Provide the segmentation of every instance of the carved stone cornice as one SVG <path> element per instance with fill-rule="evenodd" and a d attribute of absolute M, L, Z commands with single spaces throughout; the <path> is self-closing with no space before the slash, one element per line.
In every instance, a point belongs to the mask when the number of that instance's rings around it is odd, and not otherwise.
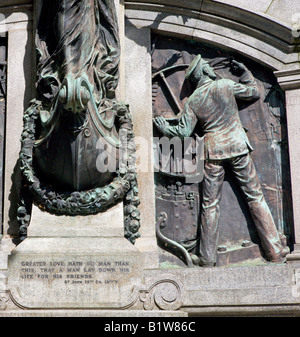
<path fill-rule="evenodd" d="M 27 4 L 32 5 L 33 5 L 33 0 L 1 0 L 0 7 L 5 7 L 16 6 L 29 5 Z"/>
<path fill-rule="evenodd" d="M 274 73 L 278 80 L 279 85 L 280 85 L 283 90 L 290 90 L 299 89 L 300 87 L 300 69 L 294 69 L 290 70 L 278 71 L 274 72 Z"/>

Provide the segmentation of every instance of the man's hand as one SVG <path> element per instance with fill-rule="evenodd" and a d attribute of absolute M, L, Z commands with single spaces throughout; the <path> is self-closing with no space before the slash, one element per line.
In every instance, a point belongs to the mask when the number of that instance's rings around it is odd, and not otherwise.
<path fill-rule="evenodd" d="M 247 69 L 243 63 L 240 63 L 235 60 L 232 60 L 231 63 L 231 69 L 235 72 L 240 72 L 238 73 L 243 74 Z"/>
<path fill-rule="evenodd" d="M 160 132 L 164 134 L 164 130 L 169 126 L 169 124 L 165 119 L 164 117 L 157 117 L 153 119 L 153 121 L 155 125 Z"/>

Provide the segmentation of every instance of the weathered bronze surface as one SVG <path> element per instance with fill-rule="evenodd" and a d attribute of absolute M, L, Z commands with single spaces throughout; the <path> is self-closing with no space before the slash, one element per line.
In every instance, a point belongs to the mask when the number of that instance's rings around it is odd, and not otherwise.
<path fill-rule="evenodd" d="M 201 121 L 201 116 L 205 117 L 205 104 L 199 96 L 198 123 L 183 126 L 184 117 L 180 119 L 181 123 L 176 127 L 176 118 L 179 112 L 178 104 L 183 112 L 185 104 L 192 95 L 198 84 L 186 79 L 186 64 L 191 64 L 192 60 L 199 54 L 213 67 L 209 71 L 216 74 L 217 80 L 225 78 L 238 83 L 242 76 L 242 69 L 238 72 L 239 65 L 231 60 L 237 59 L 246 64 L 254 75 L 258 95 L 262 97 L 255 101 L 246 101 L 239 99 L 232 102 L 239 110 L 239 117 L 244 127 L 233 128 L 235 133 L 239 130 L 241 137 L 235 136 L 234 140 L 243 139 L 240 144 L 229 151 L 249 151 L 251 144 L 255 150 L 251 155 L 254 160 L 258 177 L 262 185 L 262 189 L 272 214 L 277 228 L 273 224 L 268 233 L 273 232 L 279 247 L 285 246 L 287 240 L 290 246 L 293 240 L 292 225 L 292 215 L 290 205 L 290 191 L 288 155 L 284 98 L 271 72 L 259 65 L 239 55 L 230 53 L 205 45 L 189 41 L 154 35 L 152 55 L 153 65 L 153 73 L 157 74 L 167 68 L 167 77 L 163 82 L 157 75 L 153 81 L 153 107 L 154 117 L 165 117 L 169 123 L 168 130 L 174 131 L 173 135 L 188 136 L 193 131 L 201 136 L 206 132 L 205 121 Z M 222 180 L 215 187 L 223 185 L 223 196 L 218 205 L 221 215 L 219 221 L 219 240 L 211 239 L 218 244 L 213 249 L 215 260 L 211 262 L 223 265 L 248 261 L 261 256 L 268 258 L 263 251 L 257 230 L 247 204 L 243 197 L 235 177 L 227 163 L 222 162 L 222 171 L 224 165 L 225 170 L 222 174 Z M 191 230 L 194 219 L 186 219 L 187 210 L 177 211 L 177 216 L 182 219 L 180 230 L 173 220 L 174 214 L 173 201 L 167 202 L 162 198 L 163 191 L 175 189 L 177 181 L 182 181 L 183 185 L 182 190 L 187 195 L 193 189 L 203 205 L 203 196 L 208 195 L 203 190 L 203 184 L 187 184 L 179 177 L 158 173 L 156 177 L 156 198 L 157 218 L 163 212 L 167 215 L 164 224 L 157 227 L 163 235 L 159 240 L 161 247 L 172 252 L 188 264 L 186 257 L 176 249 L 168 249 L 165 238 L 170 239 L 185 247 L 181 232 L 185 232 L 185 238 L 196 242 L 201 240 L 201 224 L 199 208 L 197 212 L 197 230 Z M 217 164 L 221 163 L 222 148 L 219 141 L 214 143 L 215 137 L 210 143 L 209 151 Z M 201 245 L 195 245 L 187 248 L 193 258 L 200 253 Z M 220 102 L 215 101 L 209 105 L 213 111 Z M 198 121 L 191 114 L 191 119 L 187 118 L 188 122 Z M 159 136 L 158 128 L 154 128 L 155 135 Z M 162 262 L 170 257 L 162 255 Z M 250 195 L 254 190 L 253 185 L 249 190 Z M 168 87 L 164 82 L 168 80 Z"/>
<path fill-rule="evenodd" d="M 113 178 L 113 172 L 104 172 L 100 175 L 96 165 L 96 144 L 101 135 L 111 140 L 112 146 L 118 147 L 119 143 L 115 123 L 117 109 L 113 107 L 115 96 L 114 92 L 118 82 L 119 46 L 117 23 L 114 5 L 111 1 L 74 1 L 42 1 L 39 8 L 40 14 L 37 35 L 37 49 L 39 53 L 37 89 L 38 87 L 38 98 L 43 104 L 39 112 L 41 127 L 36 136 L 35 146 L 36 164 L 45 181 L 63 189 L 78 191 L 103 186 Z"/>
<path fill-rule="evenodd" d="M 32 193 L 35 202 L 42 210 L 59 215 L 87 215 L 105 211 L 110 206 L 121 200 L 125 201 L 125 235 L 132 243 L 139 235 L 139 212 L 137 208 L 139 202 L 136 179 L 135 162 L 135 150 L 133 128 L 128 105 L 116 101 L 115 90 L 118 84 L 120 51 L 116 10 L 113 1 L 105 0 L 57 0 L 37 2 L 38 11 L 37 42 L 38 62 L 37 97 L 31 103 L 24 117 L 24 131 L 22 135 L 21 166 L 25 182 Z M 19 209 L 24 213 L 24 208 Z"/>
<path fill-rule="evenodd" d="M 3 218 L 2 214 L 3 206 L 3 185 L 4 163 L 4 148 L 5 126 L 5 122 L 6 100 L 6 86 L 7 52 L 7 38 L 6 34 L 2 33 L 0 35 L 0 223 L 2 227 Z"/>

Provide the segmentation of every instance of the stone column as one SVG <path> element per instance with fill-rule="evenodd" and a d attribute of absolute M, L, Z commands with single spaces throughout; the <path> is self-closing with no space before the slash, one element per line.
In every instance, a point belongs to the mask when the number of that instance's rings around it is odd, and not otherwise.
<path fill-rule="evenodd" d="M 152 98 L 151 56 L 150 54 L 151 40 L 150 29 L 137 27 L 128 25 L 124 27 L 126 32 L 125 41 L 124 55 L 125 59 L 125 102 L 129 104 L 132 115 L 137 146 L 137 162 L 139 195 L 141 202 L 140 208 L 141 214 L 141 238 L 137 240 L 136 246 L 145 256 L 146 265 L 151 268 L 158 268 L 158 250 L 155 229 L 155 191 L 152 156 L 153 144 Z"/>
<path fill-rule="evenodd" d="M 3 234 L 14 236 L 18 234 L 18 227 L 16 217 L 16 207 L 18 201 L 18 197 L 20 174 L 18 167 L 18 162 L 20 147 L 20 138 L 23 127 L 23 114 L 32 96 L 34 78 L 32 68 L 33 51 L 32 24 L 32 18 L 31 7 L 27 8 L 22 7 L 19 12 L 17 11 L 11 13 L 7 11 L 6 22 L 6 29 L 8 32 L 8 59 L 7 82 L 7 106 L 5 151 L 4 192 L 4 204 L 3 219 L 4 225 Z"/>
<path fill-rule="evenodd" d="M 23 127 L 23 114 L 32 96 L 34 78 L 32 70 L 33 65 L 32 62 L 33 44 L 32 33 L 32 5 L 21 5 L 18 7 L 1 7 L 0 33 L 4 32 L 8 34 L 8 47 L 7 92 L 6 105 L 5 146 L 3 194 L 3 235 L 0 247 L 0 289 L 4 289 L 7 269 L 7 257 L 15 246 L 11 238 L 18 235 L 18 225 L 16 215 L 17 205 L 19 193 L 20 176 L 20 171 L 18 168 L 18 162 L 20 147 L 20 138 Z"/>
<path fill-rule="evenodd" d="M 288 256 L 288 260 L 292 261 L 295 260 L 300 260 L 300 183 L 300 155 L 299 157 L 300 142 L 300 68 L 295 70 L 277 71 L 275 74 L 281 87 L 285 91 L 286 97 L 286 103 L 287 117 L 288 131 L 289 151 L 290 159 L 291 181 L 293 206 L 294 226 L 295 245 L 293 253 Z"/>

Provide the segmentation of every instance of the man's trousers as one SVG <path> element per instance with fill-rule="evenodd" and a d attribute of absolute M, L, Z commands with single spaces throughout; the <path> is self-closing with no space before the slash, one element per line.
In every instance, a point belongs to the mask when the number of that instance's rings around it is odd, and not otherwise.
<path fill-rule="evenodd" d="M 278 253 L 283 249 L 277 229 L 268 206 L 263 195 L 260 183 L 258 179 L 253 161 L 249 154 L 224 160 L 206 161 L 205 165 L 203 185 L 203 196 L 201 214 L 200 258 L 202 263 L 207 264 L 216 264 L 218 242 L 220 209 L 220 203 L 225 172 L 225 168 L 231 170 L 236 179 L 247 202 L 263 248 L 268 258 Z"/>

